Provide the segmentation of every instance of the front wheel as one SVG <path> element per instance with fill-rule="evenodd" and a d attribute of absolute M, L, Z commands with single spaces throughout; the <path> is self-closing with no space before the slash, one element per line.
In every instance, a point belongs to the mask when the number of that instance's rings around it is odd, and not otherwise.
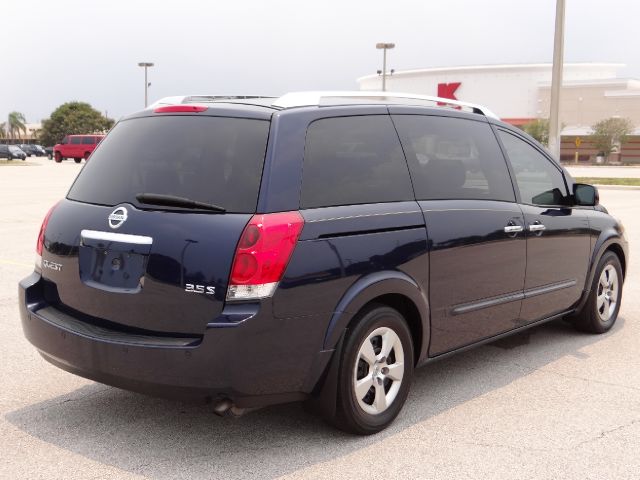
<path fill-rule="evenodd" d="M 361 313 L 352 328 L 348 329 L 341 357 L 340 370 L 338 380 L 337 414 L 332 420 L 335 426 L 347 432 L 365 435 L 376 433 L 387 427 L 395 418 L 402 408 L 408 395 L 413 371 L 414 361 L 413 344 L 410 331 L 404 318 L 397 310 L 386 306 L 374 305 Z"/>
<path fill-rule="evenodd" d="M 623 277 L 620 261 L 617 255 L 612 252 L 606 252 L 600 260 L 591 287 L 588 299 L 582 310 L 569 319 L 577 329 L 590 333 L 604 333 L 611 329 L 616 322 L 620 307 L 622 293 Z"/>
<path fill-rule="evenodd" d="M 54 158 L 56 163 L 61 163 L 62 159 L 61 153 L 57 151 L 56 151 L 54 155 Z"/>

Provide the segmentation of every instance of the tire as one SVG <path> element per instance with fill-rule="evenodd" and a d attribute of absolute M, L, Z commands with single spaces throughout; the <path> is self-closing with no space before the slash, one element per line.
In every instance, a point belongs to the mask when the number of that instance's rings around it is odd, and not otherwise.
<path fill-rule="evenodd" d="M 350 433 L 365 435 L 377 433 L 387 427 L 395 418 L 403 407 L 409 392 L 414 366 L 414 358 L 412 337 L 406 321 L 400 313 L 394 309 L 383 305 L 373 305 L 360 313 L 354 323 L 347 331 L 341 357 L 338 379 L 336 415 L 329 420 L 338 428 Z M 361 389 L 356 388 L 358 384 L 362 385 Z M 382 355 L 386 349 L 388 355 Z"/>
<path fill-rule="evenodd" d="M 88 161 L 90 154 L 90 152 L 85 152 L 83 157 L 86 163 Z"/>
<path fill-rule="evenodd" d="M 74 158 L 74 162 L 77 164 L 81 163 L 81 160 L 83 159 L 79 158 Z"/>
<path fill-rule="evenodd" d="M 578 330 L 590 333 L 601 334 L 610 330 L 616 322 L 620 307 L 622 295 L 623 279 L 621 264 L 617 255 L 609 251 L 602 256 L 598 264 L 587 301 L 581 311 L 569 318 L 571 322 Z"/>
<path fill-rule="evenodd" d="M 56 151 L 54 154 L 54 158 L 56 163 L 61 163 L 62 159 L 60 152 Z"/>

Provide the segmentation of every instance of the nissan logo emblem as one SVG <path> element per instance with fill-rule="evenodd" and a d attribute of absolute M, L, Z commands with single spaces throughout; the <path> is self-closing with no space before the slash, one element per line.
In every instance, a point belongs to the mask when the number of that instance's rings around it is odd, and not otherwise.
<path fill-rule="evenodd" d="M 110 227 L 114 229 L 118 228 L 126 221 L 128 217 L 128 213 L 126 207 L 117 207 L 108 217 L 108 222 Z"/>

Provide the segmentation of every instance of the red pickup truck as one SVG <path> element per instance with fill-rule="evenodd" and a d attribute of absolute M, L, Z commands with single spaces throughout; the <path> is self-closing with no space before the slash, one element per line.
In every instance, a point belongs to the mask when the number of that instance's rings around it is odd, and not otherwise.
<path fill-rule="evenodd" d="M 106 135 L 99 135 L 69 135 L 65 136 L 62 142 L 54 146 L 54 158 L 57 163 L 59 163 L 66 158 L 73 158 L 76 163 L 80 163 L 83 158 L 87 161 L 90 155 L 103 138 Z"/>

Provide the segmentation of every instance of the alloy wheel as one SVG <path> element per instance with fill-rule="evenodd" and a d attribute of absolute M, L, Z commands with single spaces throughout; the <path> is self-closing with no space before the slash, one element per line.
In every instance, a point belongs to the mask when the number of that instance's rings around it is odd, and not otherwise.
<path fill-rule="evenodd" d="M 618 300 L 619 288 L 618 275 L 613 265 L 608 264 L 603 270 L 600 276 L 597 291 L 596 307 L 599 318 L 605 322 L 609 320 L 615 312 Z"/>
<path fill-rule="evenodd" d="M 395 399 L 400 389 L 404 374 L 404 352 L 401 340 L 393 329 L 386 327 L 379 327 L 372 331 L 365 339 L 359 349 L 354 366 L 353 379 L 353 390 L 359 406 L 366 413 L 376 415 L 381 413 L 388 409 Z"/>

